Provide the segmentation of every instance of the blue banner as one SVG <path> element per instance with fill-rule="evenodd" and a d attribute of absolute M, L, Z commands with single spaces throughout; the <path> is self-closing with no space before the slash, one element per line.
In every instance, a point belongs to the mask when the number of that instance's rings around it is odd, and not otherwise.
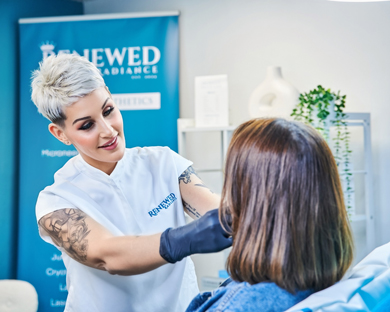
<path fill-rule="evenodd" d="M 48 131 L 48 121 L 38 113 L 30 98 L 31 93 L 30 82 L 32 71 L 38 68 L 40 61 L 49 55 L 63 53 L 76 53 L 87 58 L 99 68 L 111 92 L 116 103 L 122 111 L 127 147 L 162 145 L 177 151 L 177 130 L 176 121 L 179 116 L 179 62 L 178 17 L 176 13 L 154 16 L 129 16 L 107 15 L 94 19 L 89 16 L 73 17 L 71 21 L 63 18 L 20 19 L 20 168 L 19 197 L 19 233 L 17 277 L 34 285 L 38 293 L 40 312 L 53 311 L 63 311 L 67 295 L 65 276 L 66 271 L 61 258 L 61 253 L 54 247 L 46 243 L 39 237 L 35 216 L 35 205 L 38 194 L 44 187 L 53 183 L 53 175 L 69 158 L 77 154 L 74 149 L 59 142 Z"/>

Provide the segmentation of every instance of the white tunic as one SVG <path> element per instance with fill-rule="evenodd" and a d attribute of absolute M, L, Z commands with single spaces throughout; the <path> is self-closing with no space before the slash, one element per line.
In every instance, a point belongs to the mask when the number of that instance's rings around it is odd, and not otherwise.
<path fill-rule="evenodd" d="M 179 187 L 178 178 L 192 163 L 165 147 L 127 148 L 123 158 L 119 161 L 110 176 L 87 164 L 80 155 L 73 157 L 54 175 L 55 183 L 45 188 L 39 195 L 36 207 L 37 220 L 49 213 L 62 208 L 79 208 L 115 235 L 146 235 L 161 232 L 167 228 L 180 226 L 186 224 Z M 193 297 L 199 293 L 193 263 L 189 257 L 175 264 L 168 264 L 147 273 L 131 276 L 118 276 L 82 265 L 68 256 L 61 247 L 63 260 L 67 270 L 68 296 L 65 311 L 102 312 L 112 311 L 117 312 L 127 311 L 132 312 L 183 312 Z M 50 237 L 40 232 L 44 240 L 54 245 Z"/>

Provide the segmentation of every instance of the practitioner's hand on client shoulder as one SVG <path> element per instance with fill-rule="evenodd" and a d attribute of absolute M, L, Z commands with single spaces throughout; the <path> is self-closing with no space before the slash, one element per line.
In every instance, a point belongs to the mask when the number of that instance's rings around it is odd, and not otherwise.
<path fill-rule="evenodd" d="M 220 251 L 232 245 L 232 239 L 228 233 L 224 230 L 219 221 L 218 213 L 218 209 L 214 209 L 209 211 L 202 217 L 186 225 L 174 229 L 170 228 L 164 231 L 161 236 L 160 245 L 160 254 L 167 262 L 174 263 L 183 259 L 183 258 L 192 254 L 201 253 L 210 253 Z M 228 224 L 225 229 L 230 227 Z"/>

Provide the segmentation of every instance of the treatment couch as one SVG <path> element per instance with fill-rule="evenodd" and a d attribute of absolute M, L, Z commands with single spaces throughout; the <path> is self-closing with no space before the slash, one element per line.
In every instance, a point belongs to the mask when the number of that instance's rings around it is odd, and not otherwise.
<path fill-rule="evenodd" d="M 390 312 L 390 243 L 377 248 L 373 251 L 347 273 L 347 277 L 334 285 L 326 289 L 312 295 L 285 312 L 349 312 L 356 311 L 363 312 L 367 311 L 374 312 Z"/>

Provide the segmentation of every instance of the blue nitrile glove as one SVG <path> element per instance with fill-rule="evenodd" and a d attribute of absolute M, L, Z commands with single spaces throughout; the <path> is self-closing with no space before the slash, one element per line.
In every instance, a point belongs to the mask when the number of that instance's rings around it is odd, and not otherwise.
<path fill-rule="evenodd" d="M 232 238 L 223 229 L 218 218 L 218 209 L 210 210 L 202 217 L 186 225 L 174 229 L 169 228 L 162 233 L 160 243 L 160 247 L 159 251 L 162 258 L 164 258 L 167 262 L 174 263 L 181 260 L 187 256 L 198 253 L 210 253 L 220 251 L 232 245 Z"/>

